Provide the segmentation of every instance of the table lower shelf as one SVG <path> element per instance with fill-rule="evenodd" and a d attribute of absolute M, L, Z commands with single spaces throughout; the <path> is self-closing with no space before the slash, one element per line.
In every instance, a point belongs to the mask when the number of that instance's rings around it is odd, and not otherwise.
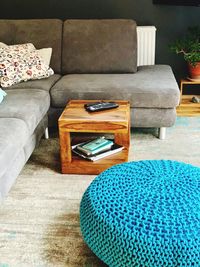
<path fill-rule="evenodd" d="M 114 165 L 129 161 L 128 160 L 128 148 L 127 150 L 126 148 L 121 151 L 115 154 L 106 157 L 102 159 L 98 160 L 94 162 L 87 160 L 82 159 L 79 157 L 73 154 L 72 160 L 73 161 L 62 164 L 62 173 L 65 174 L 98 174 Z"/>
<path fill-rule="evenodd" d="M 195 116 L 200 116 L 200 103 L 195 103 L 191 102 L 193 95 L 182 95 L 181 103 L 180 104 L 177 108 L 177 116 L 186 116 L 191 117 Z M 199 95 L 198 97 L 200 97 Z"/>

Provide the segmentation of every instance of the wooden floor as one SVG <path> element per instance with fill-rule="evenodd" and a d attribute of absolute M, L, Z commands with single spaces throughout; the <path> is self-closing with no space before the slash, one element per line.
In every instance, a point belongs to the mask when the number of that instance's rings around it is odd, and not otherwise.
<path fill-rule="evenodd" d="M 181 116 L 194 117 L 200 116 L 200 103 L 195 103 L 191 102 L 193 95 L 183 95 L 182 98 L 181 103 L 177 108 L 177 116 Z M 199 98 L 200 96 L 200 95 L 198 96 Z"/>

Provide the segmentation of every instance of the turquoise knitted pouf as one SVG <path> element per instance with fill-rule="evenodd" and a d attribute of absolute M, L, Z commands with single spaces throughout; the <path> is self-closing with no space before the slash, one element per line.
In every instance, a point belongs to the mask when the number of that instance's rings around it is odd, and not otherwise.
<path fill-rule="evenodd" d="M 110 267 L 179 267 L 200 267 L 200 168 L 183 163 L 172 161 L 156 160 L 154 161 L 143 161 L 126 163 L 114 166 L 99 175 L 91 184 L 86 191 L 81 202 L 80 212 L 81 230 L 85 241 L 96 255 Z"/>

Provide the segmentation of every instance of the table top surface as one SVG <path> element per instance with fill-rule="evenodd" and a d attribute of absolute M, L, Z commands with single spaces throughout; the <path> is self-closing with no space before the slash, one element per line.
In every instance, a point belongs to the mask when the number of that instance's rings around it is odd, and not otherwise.
<path fill-rule="evenodd" d="M 130 106 L 128 101 L 113 101 L 119 104 L 119 107 L 113 109 L 90 113 L 85 110 L 84 105 L 86 103 L 100 101 L 98 100 L 71 100 L 67 105 L 60 117 L 59 122 L 90 122 L 94 122 L 92 123 L 99 122 L 117 122 L 128 123 L 130 116 Z"/>

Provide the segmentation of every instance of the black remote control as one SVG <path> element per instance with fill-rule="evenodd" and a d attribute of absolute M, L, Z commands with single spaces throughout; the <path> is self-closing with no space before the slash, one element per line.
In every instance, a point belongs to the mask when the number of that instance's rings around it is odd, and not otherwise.
<path fill-rule="evenodd" d="M 95 103 L 91 103 L 85 104 L 85 109 L 89 112 L 94 112 L 106 110 L 116 108 L 119 106 L 117 103 L 113 102 L 97 102 Z"/>

